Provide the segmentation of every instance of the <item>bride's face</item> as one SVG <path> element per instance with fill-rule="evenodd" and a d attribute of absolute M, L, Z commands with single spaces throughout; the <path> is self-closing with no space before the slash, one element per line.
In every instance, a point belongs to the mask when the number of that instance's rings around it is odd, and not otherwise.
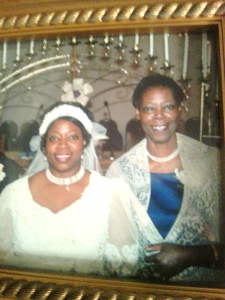
<path fill-rule="evenodd" d="M 66 120 L 61 119 L 56 121 L 52 124 L 48 130 L 47 134 L 45 150 L 50 169 L 52 173 L 56 176 L 61 177 L 69 177 L 75 174 L 79 171 L 81 158 L 84 146 L 86 143 L 81 132 L 80 128 L 71 122 Z"/>

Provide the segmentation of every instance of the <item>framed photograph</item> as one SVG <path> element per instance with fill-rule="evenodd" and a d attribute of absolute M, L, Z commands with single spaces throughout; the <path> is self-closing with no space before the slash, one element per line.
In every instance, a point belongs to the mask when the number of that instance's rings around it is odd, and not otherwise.
<path fill-rule="evenodd" d="M 91 109 L 98 120 L 108 114 L 108 102 L 110 102 L 111 116 L 116 119 L 120 130 L 125 138 L 125 124 L 134 117 L 134 108 L 126 106 L 131 97 L 133 89 L 142 76 L 156 70 L 174 77 L 181 85 L 186 95 L 185 107 L 189 112 L 183 118 L 180 130 L 184 132 L 184 124 L 190 119 L 194 120 L 198 116 L 198 139 L 209 145 L 218 147 L 221 151 L 223 183 L 225 179 L 225 155 L 224 151 L 225 131 L 225 1 L 207 1 L 131 0 L 102 0 L 96 1 L 66 0 L 0 0 L 0 91 L 1 123 L 6 122 L 13 113 L 21 129 L 24 121 L 31 119 L 38 119 L 46 106 L 59 99 L 60 87 L 64 81 L 79 76 L 87 79 L 96 88 L 92 100 Z M 66 273 L 39 271 L 8 267 L 0 267 L 0 299 L 135 299 L 225 299 L 225 284 L 195 285 L 169 283 L 165 284 L 129 279 L 122 279 L 79 276 Z M 14 144 L 14 138 L 1 142 L 1 146 L 25 168 L 32 156 L 26 149 L 25 143 L 21 142 L 19 150 Z M 15 114 L 18 109 L 23 109 L 23 114 Z M 104 90 L 96 89 L 104 85 Z M 221 186 L 222 194 L 225 186 Z M 113 55 L 114 61 L 109 60 Z M 28 127 L 32 125 L 28 121 Z"/>

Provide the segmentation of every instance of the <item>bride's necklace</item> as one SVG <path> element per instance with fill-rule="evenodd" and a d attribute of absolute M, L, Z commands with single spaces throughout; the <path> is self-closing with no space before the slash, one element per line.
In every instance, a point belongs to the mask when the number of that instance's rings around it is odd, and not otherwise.
<path fill-rule="evenodd" d="M 85 170 L 81 165 L 80 169 L 77 174 L 74 175 L 70 177 L 66 178 L 62 178 L 56 177 L 51 173 L 49 169 L 46 169 L 46 176 L 49 181 L 57 185 L 66 185 L 66 189 L 69 190 L 69 185 L 78 181 L 82 178 L 85 172 Z"/>
<path fill-rule="evenodd" d="M 179 154 L 179 149 L 177 148 L 173 153 L 168 156 L 164 157 L 156 157 L 150 154 L 146 148 L 147 154 L 153 161 L 162 163 L 165 162 L 169 161 L 171 160 Z"/>

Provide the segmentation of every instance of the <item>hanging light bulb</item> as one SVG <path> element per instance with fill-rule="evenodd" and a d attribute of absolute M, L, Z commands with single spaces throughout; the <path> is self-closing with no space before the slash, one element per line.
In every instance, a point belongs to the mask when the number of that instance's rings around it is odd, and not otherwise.
<path fill-rule="evenodd" d="M 20 41 L 17 41 L 16 46 L 16 56 L 14 61 L 13 61 L 15 69 L 19 68 L 21 61 L 22 63 L 21 56 L 21 45 Z"/>
<path fill-rule="evenodd" d="M 163 65 L 164 66 L 160 68 L 163 70 L 164 70 L 164 75 L 168 76 L 169 77 L 173 78 L 174 74 L 173 70 L 171 69 L 175 66 L 171 64 L 169 58 L 169 35 L 166 31 L 164 34 L 164 47 L 165 59 Z"/>
<path fill-rule="evenodd" d="M 61 51 L 63 45 L 64 47 L 64 44 L 60 38 L 59 37 L 55 40 L 57 41 L 55 42 L 54 46 L 56 49 L 56 56 L 59 55 L 60 50 Z"/>
<path fill-rule="evenodd" d="M 120 34 L 119 39 L 115 48 L 117 51 L 117 57 L 115 61 L 118 65 L 120 65 L 124 63 L 125 59 L 125 51 L 126 45 L 124 43 L 123 39 L 123 35 L 121 35 Z"/>
<path fill-rule="evenodd" d="M 189 99 L 190 98 L 189 94 L 191 89 L 191 86 L 190 81 L 193 80 L 189 78 L 183 79 L 183 75 L 180 80 L 177 81 L 180 83 L 180 86 L 183 91 L 185 95 L 186 99 Z"/>
<path fill-rule="evenodd" d="M 106 34 L 103 40 L 103 41 L 104 42 L 99 45 L 103 47 L 101 58 L 104 61 L 108 61 L 111 57 L 111 50 L 110 45 L 112 44 L 111 40 L 110 40 L 108 35 Z"/>
<path fill-rule="evenodd" d="M 165 61 L 163 65 L 164 66 L 160 68 L 163 70 L 164 70 L 164 75 L 168 76 L 169 77 L 173 78 L 174 74 L 173 70 L 171 69 L 175 66 L 173 65 L 171 65 L 169 61 Z"/>
<path fill-rule="evenodd" d="M 31 63 L 31 62 L 36 54 L 35 55 L 34 48 L 34 39 L 31 39 L 30 44 L 30 49 L 28 54 L 25 55 L 28 57 L 29 63 Z"/>
<path fill-rule="evenodd" d="M 131 60 L 131 66 L 133 69 L 137 69 L 140 68 L 141 55 L 140 54 L 138 51 L 135 51 L 135 53 L 133 53 L 133 56 Z"/>
<path fill-rule="evenodd" d="M 2 62 L 2 66 L 0 72 L 0 77 L 4 77 L 6 73 L 7 67 L 7 43 L 5 40 L 3 43 L 3 47 Z"/>
<path fill-rule="evenodd" d="M 92 60 L 96 57 L 96 50 L 95 45 L 97 42 L 94 38 L 93 36 L 90 36 L 88 40 L 88 42 L 84 43 L 88 45 L 87 56 L 86 55 L 87 59 Z"/>
<path fill-rule="evenodd" d="M 156 56 L 151 56 L 150 54 L 144 59 L 148 61 L 147 68 L 147 75 L 152 73 L 156 71 L 157 67 L 157 61 L 156 61 L 158 57 Z"/>
<path fill-rule="evenodd" d="M 189 78 L 187 78 L 187 74 L 188 58 L 189 39 L 188 33 L 185 33 L 184 38 L 184 52 L 183 65 L 183 69 L 181 79 L 177 81 L 180 83 L 180 87 L 181 87 L 185 95 L 186 99 L 189 99 L 189 95 L 191 87 L 190 83 L 191 79 Z"/>
<path fill-rule="evenodd" d="M 156 60 L 158 57 L 154 55 L 154 35 L 152 31 L 149 35 L 149 51 L 148 56 L 144 59 L 148 61 L 147 68 L 147 75 L 152 73 L 156 71 L 157 67 L 157 62 Z"/>
<path fill-rule="evenodd" d="M 129 52 L 132 54 L 131 62 L 131 66 L 133 69 L 137 69 L 140 68 L 141 59 L 141 55 L 142 49 L 139 48 L 139 34 L 135 34 L 135 41 L 134 46 L 132 51 Z"/>
<path fill-rule="evenodd" d="M 46 39 L 44 39 L 42 45 L 41 51 L 43 56 L 45 56 L 48 50 L 48 43 Z"/>

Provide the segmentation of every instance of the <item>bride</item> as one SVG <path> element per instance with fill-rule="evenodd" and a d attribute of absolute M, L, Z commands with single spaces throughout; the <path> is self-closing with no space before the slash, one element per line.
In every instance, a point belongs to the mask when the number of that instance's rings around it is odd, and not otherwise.
<path fill-rule="evenodd" d="M 139 264 L 140 250 L 138 244 L 137 231 L 131 217 L 130 201 L 133 201 L 133 195 L 125 183 L 118 179 L 111 180 L 102 176 L 97 172 L 84 169 L 81 164 L 84 151 L 90 142 L 92 130 L 92 123 L 86 109 L 78 103 L 59 103 L 50 108 L 46 113 L 40 126 L 39 132 L 41 137 L 41 147 L 49 166 L 46 170 L 19 179 L 6 187 L 0 196 L 0 263 L 9 266 L 16 266 L 29 268 L 73 272 L 80 274 L 92 274 L 106 276 L 132 276 L 136 274 Z"/>

